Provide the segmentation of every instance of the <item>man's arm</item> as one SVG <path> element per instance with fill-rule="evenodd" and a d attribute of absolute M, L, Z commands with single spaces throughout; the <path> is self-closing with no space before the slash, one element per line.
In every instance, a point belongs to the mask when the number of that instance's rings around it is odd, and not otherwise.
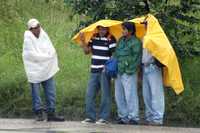
<path fill-rule="evenodd" d="M 85 41 L 85 38 L 84 33 L 80 33 L 81 46 L 83 50 L 86 55 L 90 53 L 91 51 L 91 47 L 89 46 L 88 45 Z"/>
<path fill-rule="evenodd" d="M 135 58 L 131 58 L 133 59 L 135 63 L 140 64 L 140 63 L 142 56 L 142 44 L 140 40 L 138 39 L 133 41 L 134 45 L 132 47 L 132 53 L 134 57 Z"/>
<path fill-rule="evenodd" d="M 49 55 L 44 54 L 40 53 L 37 53 L 34 48 L 32 42 L 32 41 L 29 37 L 25 37 L 23 47 L 23 54 L 22 52 L 23 59 L 28 60 L 35 62 L 39 62 L 51 59 L 52 57 Z"/>
<path fill-rule="evenodd" d="M 112 54 L 115 50 L 117 43 L 116 45 L 116 40 L 114 36 L 111 36 L 109 44 L 109 49 L 111 53 Z"/>

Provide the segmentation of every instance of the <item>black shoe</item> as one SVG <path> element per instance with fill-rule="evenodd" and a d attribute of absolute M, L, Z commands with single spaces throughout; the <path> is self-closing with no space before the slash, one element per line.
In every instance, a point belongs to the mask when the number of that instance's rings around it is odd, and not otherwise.
<path fill-rule="evenodd" d="M 66 121 L 65 120 L 63 116 L 59 116 L 54 113 L 56 112 L 51 112 L 47 114 L 47 121 L 51 121 L 60 122 Z"/>
<path fill-rule="evenodd" d="M 127 124 L 127 123 L 121 120 L 116 122 L 118 123 L 116 124 L 123 124 L 121 125 Z"/>
<path fill-rule="evenodd" d="M 128 124 L 128 123 L 124 121 L 120 118 L 117 119 L 117 124 Z"/>
<path fill-rule="evenodd" d="M 138 122 L 134 120 L 130 120 L 129 123 L 131 125 L 138 125 Z"/>
<path fill-rule="evenodd" d="M 39 110 L 35 112 L 35 120 L 38 121 L 44 121 L 45 119 L 43 113 L 43 111 L 41 110 Z"/>

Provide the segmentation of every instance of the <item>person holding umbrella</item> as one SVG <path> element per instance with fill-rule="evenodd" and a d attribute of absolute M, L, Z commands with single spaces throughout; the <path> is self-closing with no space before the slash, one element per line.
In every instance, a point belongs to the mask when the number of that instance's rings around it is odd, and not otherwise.
<path fill-rule="evenodd" d="M 143 97 L 145 105 L 145 122 L 146 120 L 147 124 L 154 125 L 162 125 L 163 123 L 164 109 L 165 105 L 164 98 L 164 88 L 162 74 L 162 70 L 161 63 L 154 57 L 152 55 L 146 48 L 143 48 L 142 63 L 142 67 L 143 73 L 142 77 L 143 77 L 142 83 Z M 146 31 L 147 29 L 147 21 L 145 21 L 144 24 Z"/>
<path fill-rule="evenodd" d="M 175 52 L 172 46 L 160 24 L 157 18 L 151 14 L 147 14 L 147 15 L 137 18 L 128 21 L 134 22 L 136 25 L 136 35 L 141 39 L 143 44 L 142 67 L 143 75 L 142 73 L 143 81 L 142 87 L 143 89 L 143 97 L 145 105 L 145 124 L 152 125 L 163 125 L 163 120 L 165 108 L 164 91 L 164 87 L 173 89 L 177 95 L 181 94 L 184 90 L 184 86 L 180 69 L 177 57 Z"/>
<path fill-rule="evenodd" d="M 90 77 L 86 94 L 86 119 L 81 122 L 84 123 L 89 123 L 104 124 L 108 123 L 111 107 L 111 88 L 110 86 L 111 78 L 105 73 L 104 68 L 105 63 L 110 59 L 114 50 L 116 46 L 116 41 L 114 36 L 109 33 L 109 27 L 99 26 L 96 27 L 98 33 L 94 33 L 92 37 L 88 43 L 86 43 L 84 33 L 80 33 L 80 39 L 82 44 L 81 47 L 82 47 L 85 54 L 87 54 L 91 53 L 91 70 Z M 101 92 L 101 103 L 99 111 L 98 120 L 99 121 L 96 121 L 97 115 L 96 117 L 95 101 L 96 95 L 100 88 Z"/>

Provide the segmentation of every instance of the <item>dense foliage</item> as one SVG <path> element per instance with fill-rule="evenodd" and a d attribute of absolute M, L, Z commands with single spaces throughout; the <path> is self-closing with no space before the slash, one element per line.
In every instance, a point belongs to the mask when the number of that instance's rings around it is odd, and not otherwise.
<path fill-rule="evenodd" d="M 127 0 L 66 0 L 66 3 L 72 7 L 73 12 L 79 14 L 83 16 L 89 16 L 89 19 L 83 19 L 80 23 L 81 28 L 89 23 L 97 20 L 106 18 L 111 19 L 123 20 L 132 19 L 138 16 L 145 15 L 148 13 L 151 13 L 156 16 L 159 20 L 162 26 L 165 30 L 169 38 L 173 45 L 176 49 L 180 56 L 185 56 L 200 55 L 200 1 L 198 0 L 158 0 L 133 0 L 135 1 Z"/>

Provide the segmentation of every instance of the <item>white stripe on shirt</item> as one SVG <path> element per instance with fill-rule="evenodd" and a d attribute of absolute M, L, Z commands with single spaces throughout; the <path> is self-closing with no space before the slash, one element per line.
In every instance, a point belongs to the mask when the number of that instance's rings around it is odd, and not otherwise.
<path fill-rule="evenodd" d="M 96 37 L 93 39 L 98 40 L 108 41 L 108 38 L 104 37 Z"/>
<path fill-rule="evenodd" d="M 100 40 L 108 41 L 108 38 L 104 37 L 101 37 Z"/>
<path fill-rule="evenodd" d="M 116 47 L 116 43 L 111 43 L 113 44 L 109 44 L 109 48 L 111 48 Z"/>
<path fill-rule="evenodd" d="M 91 65 L 91 68 L 97 68 L 95 69 L 102 68 L 104 67 L 104 65 Z"/>
<path fill-rule="evenodd" d="M 103 56 L 92 55 L 92 59 L 98 59 L 109 60 L 110 58 L 111 57 Z"/>
<path fill-rule="evenodd" d="M 92 45 L 93 49 L 102 50 L 109 50 L 108 47 L 100 46 L 93 46 Z"/>

